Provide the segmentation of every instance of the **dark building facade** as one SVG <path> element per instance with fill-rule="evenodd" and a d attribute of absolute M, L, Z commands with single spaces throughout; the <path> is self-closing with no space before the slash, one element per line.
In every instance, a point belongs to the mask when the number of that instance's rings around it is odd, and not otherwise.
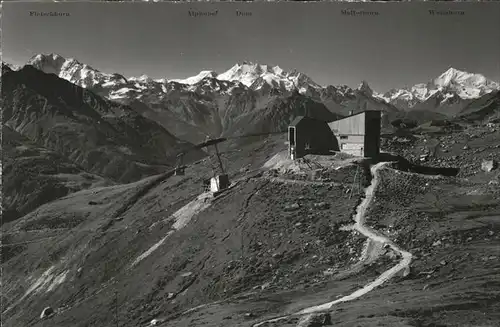
<path fill-rule="evenodd" d="M 339 145 L 335 136 L 327 122 L 303 116 L 299 116 L 289 125 L 288 132 L 289 152 L 291 159 L 300 158 L 308 154 L 329 154 L 333 151 L 340 151 Z"/>
<path fill-rule="evenodd" d="M 341 152 L 343 152 L 358 156 L 374 158 L 378 158 L 380 151 L 381 117 L 381 111 L 365 111 L 351 115 L 342 119 L 328 123 L 331 130 L 337 138 Z"/>

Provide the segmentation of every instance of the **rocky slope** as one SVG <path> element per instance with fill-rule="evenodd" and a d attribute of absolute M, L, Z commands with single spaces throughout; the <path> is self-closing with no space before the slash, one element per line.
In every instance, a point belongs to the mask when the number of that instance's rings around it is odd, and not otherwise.
<path fill-rule="evenodd" d="M 330 158 L 331 167 L 319 164 L 313 156 L 297 167 L 283 159 L 283 169 L 269 167 L 261 171 L 256 170 L 276 154 L 286 150 L 283 136 L 274 136 L 264 141 L 240 148 L 240 152 L 227 155 L 233 188 L 212 201 L 200 196 L 201 180 L 210 173 L 210 166 L 203 161 L 188 167 L 185 176 L 164 175 L 129 184 L 80 191 L 44 206 L 4 227 L 10 237 L 2 242 L 13 251 L 2 263 L 4 282 L 4 326 L 116 326 L 148 326 L 154 318 L 160 326 L 253 326 L 258 322 L 351 294 L 376 278 L 399 261 L 397 253 L 384 250 L 383 244 L 370 243 L 358 233 L 342 228 L 349 225 L 370 178 L 362 162 Z M 370 226 L 413 254 L 409 275 L 398 276 L 354 301 L 337 304 L 329 310 L 331 324 L 345 326 L 422 326 L 436 324 L 443 326 L 469 325 L 498 326 L 498 297 L 500 293 L 497 282 L 499 229 L 498 218 L 498 186 L 479 181 L 419 175 L 388 168 L 383 171 L 366 219 Z M 265 326 L 297 326 L 298 316 Z M 47 319 L 39 319 L 39 313 L 47 306 L 54 308 L 55 314 Z M 358 189 L 353 188 L 355 176 L 362 178 Z"/>
<path fill-rule="evenodd" d="M 171 157 L 181 150 L 191 148 L 191 144 L 180 141 L 161 126 L 137 113 L 129 107 L 103 99 L 92 92 L 70 83 L 52 74 L 47 74 L 30 66 L 26 66 L 18 71 L 7 71 L 2 77 L 2 95 L 3 123 L 22 135 L 42 146 L 58 153 L 84 168 L 87 171 L 121 182 L 136 180 L 148 175 L 162 171 L 173 164 Z M 194 157 L 198 158 L 203 154 L 192 151 Z"/>
<path fill-rule="evenodd" d="M 496 123 L 500 122 L 500 91 L 496 91 L 484 96 L 470 103 L 459 112 L 458 117 L 467 121 L 472 122 L 480 122 L 487 123 L 489 122 Z"/>
<path fill-rule="evenodd" d="M 472 125 L 466 124 L 458 124 L 450 122 L 447 124 L 425 124 L 400 135 L 388 135 L 382 139 L 381 145 L 383 150 L 398 154 L 414 163 L 434 167 L 452 167 L 460 169 L 459 177 L 469 177 L 481 173 L 481 165 L 483 160 L 500 160 L 500 123 L 493 123 Z"/>

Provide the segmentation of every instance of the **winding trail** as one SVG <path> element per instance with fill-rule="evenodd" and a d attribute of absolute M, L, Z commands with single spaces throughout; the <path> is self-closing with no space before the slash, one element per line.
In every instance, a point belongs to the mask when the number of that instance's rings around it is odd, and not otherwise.
<path fill-rule="evenodd" d="M 334 305 L 338 303 L 350 301 L 358 298 L 366 294 L 389 280 L 402 270 L 405 276 L 409 271 L 409 267 L 412 257 L 411 253 L 405 251 L 399 247 L 387 237 L 370 228 L 365 225 L 366 215 L 367 209 L 373 200 L 375 191 L 380 181 L 379 170 L 389 163 L 381 162 L 371 167 L 371 173 L 373 178 L 370 186 L 365 189 L 365 197 L 358 207 L 354 218 L 355 222 L 353 228 L 367 237 L 370 241 L 386 244 L 394 251 L 400 254 L 402 259 L 397 265 L 384 272 L 375 280 L 367 284 L 362 288 L 348 295 L 333 301 L 303 309 L 293 314 L 279 317 L 254 324 L 253 327 L 258 327 L 265 324 L 275 322 L 289 318 L 290 316 L 311 314 L 316 312 L 328 310 Z"/>

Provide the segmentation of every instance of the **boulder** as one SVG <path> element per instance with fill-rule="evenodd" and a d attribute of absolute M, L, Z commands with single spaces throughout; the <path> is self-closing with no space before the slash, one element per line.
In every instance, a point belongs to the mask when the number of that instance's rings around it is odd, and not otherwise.
<path fill-rule="evenodd" d="M 44 319 L 50 317 L 54 314 L 54 309 L 50 307 L 45 307 L 47 308 L 44 308 L 40 316 L 40 319 Z"/>
<path fill-rule="evenodd" d="M 318 202 L 320 203 L 315 203 L 314 206 L 315 207 L 319 209 L 326 209 L 330 206 L 325 202 Z"/>
<path fill-rule="evenodd" d="M 297 203 L 293 203 L 295 204 L 292 204 L 285 206 L 285 211 L 294 211 L 300 209 L 300 205 Z"/>
<path fill-rule="evenodd" d="M 483 160 L 482 164 L 481 165 L 481 169 L 486 172 L 490 172 L 498 167 L 498 162 L 497 162 L 494 160 Z"/>

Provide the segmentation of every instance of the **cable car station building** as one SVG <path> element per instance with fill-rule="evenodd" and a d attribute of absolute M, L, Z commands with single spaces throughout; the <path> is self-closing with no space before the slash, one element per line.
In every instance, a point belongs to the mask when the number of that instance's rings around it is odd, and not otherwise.
<path fill-rule="evenodd" d="M 339 145 L 335 136 L 332 132 L 327 122 L 304 116 L 298 116 L 289 126 L 288 131 L 289 153 L 292 160 L 303 157 L 308 154 L 330 154 L 330 150 L 339 151 Z"/>
<path fill-rule="evenodd" d="M 338 151 L 351 154 L 355 156 L 377 158 L 380 152 L 381 112 L 372 110 L 350 115 L 342 119 L 331 122 L 325 122 L 302 116 L 296 118 L 290 125 L 288 130 L 289 152 L 291 160 L 302 157 L 308 154 L 328 154 L 332 151 Z"/>

